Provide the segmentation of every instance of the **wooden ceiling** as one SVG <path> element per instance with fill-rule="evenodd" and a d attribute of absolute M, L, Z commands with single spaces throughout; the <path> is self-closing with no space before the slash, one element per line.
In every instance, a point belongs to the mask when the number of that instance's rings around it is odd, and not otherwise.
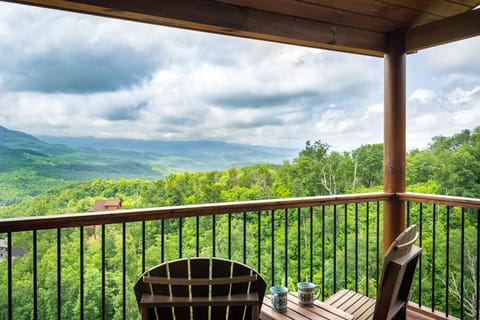
<path fill-rule="evenodd" d="M 411 52 L 449 42 L 480 35 L 480 10 L 471 10 L 480 4 L 480 0 L 216 0 L 27 0 L 9 2 L 13 2 L 85 13 L 156 24 L 264 40 L 377 56 L 383 56 L 389 32 L 404 30 L 406 52 Z"/>

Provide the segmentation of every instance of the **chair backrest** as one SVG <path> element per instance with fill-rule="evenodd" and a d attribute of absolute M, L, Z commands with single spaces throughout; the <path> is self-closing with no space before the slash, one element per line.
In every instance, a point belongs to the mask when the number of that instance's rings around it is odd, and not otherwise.
<path fill-rule="evenodd" d="M 143 273 L 134 286 L 137 301 L 143 319 L 229 319 L 233 320 L 246 319 L 258 319 L 266 288 L 266 284 L 262 277 L 253 269 L 243 264 L 229 260 L 217 258 L 186 258 L 163 263 L 158 265 Z"/>
<path fill-rule="evenodd" d="M 385 254 L 381 281 L 378 290 L 373 319 L 384 320 L 391 319 L 395 317 L 400 319 L 405 317 L 406 306 L 410 289 L 417 263 L 421 253 L 421 248 L 414 246 L 418 236 L 416 225 L 412 225 L 403 231 L 393 242 Z"/>

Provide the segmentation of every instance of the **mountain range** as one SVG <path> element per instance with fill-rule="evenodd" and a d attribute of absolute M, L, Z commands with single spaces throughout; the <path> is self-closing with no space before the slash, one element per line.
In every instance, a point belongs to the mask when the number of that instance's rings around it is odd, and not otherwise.
<path fill-rule="evenodd" d="M 61 186 L 69 182 L 103 178 L 107 179 L 130 178 L 151 179 L 162 178 L 171 173 L 190 171 L 223 170 L 228 168 L 260 163 L 278 164 L 294 158 L 298 152 L 292 149 L 234 144 L 217 141 L 169 141 L 153 140 L 105 139 L 90 137 L 69 137 L 33 136 L 23 132 L 15 131 L 0 126 L 0 206 L 20 201 L 23 197 L 36 194 L 49 188 Z"/>

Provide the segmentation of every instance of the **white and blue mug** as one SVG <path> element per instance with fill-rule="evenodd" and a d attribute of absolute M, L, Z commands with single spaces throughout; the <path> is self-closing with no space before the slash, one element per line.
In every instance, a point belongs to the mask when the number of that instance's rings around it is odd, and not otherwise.
<path fill-rule="evenodd" d="M 320 291 L 319 286 L 313 283 L 309 282 L 300 282 L 297 284 L 298 290 L 298 294 L 299 304 L 306 306 L 312 305 L 316 299 L 320 296 Z M 318 290 L 317 294 L 314 293 L 317 288 Z"/>
<path fill-rule="evenodd" d="M 288 288 L 281 286 L 274 286 L 270 288 L 270 289 L 272 305 L 272 308 L 276 311 L 280 313 L 285 313 L 287 310 L 288 292 Z"/>

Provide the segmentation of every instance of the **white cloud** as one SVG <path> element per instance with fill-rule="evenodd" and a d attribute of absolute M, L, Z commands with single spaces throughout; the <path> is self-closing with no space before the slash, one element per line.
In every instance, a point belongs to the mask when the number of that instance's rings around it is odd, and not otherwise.
<path fill-rule="evenodd" d="M 409 96 L 408 101 L 411 102 L 415 102 L 415 100 L 416 100 L 422 104 L 432 103 L 435 97 L 435 94 L 433 90 L 421 89 L 417 89 Z"/>
<path fill-rule="evenodd" d="M 409 103 L 407 109 L 407 145 L 408 149 L 419 148 L 423 148 L 430 142 L 432 137 L 438 135 L 449 136 L 459 132 L 465 129 L 472 129 L 480 125 L 480 85 L 469 90 L 467 89 L 457 88 L 447 91 L 416 90 L 419 92 L 429 92 L 425 95 L 434 98 L 425 100 L 419 99 L 409 99 Z M 422 98 L 423 94 L 416 94 Z"/>
<path fill-rule="evenodd" d="M 0 63 L 0 125 L 38 135 L 52 135 L 122 137 L 148 139 L 206 139 L 302 148 L 307 140 L 320 140 L 331 145 L 333 150 L 349 150 L 368 143 L 383 142 L 383 61 L 379 59 L 319 50 L 175 29 L 4 3 L 0 3 L 0 52 L 9 52 Z M 479 123 L 478 73 L 469 72 L 467 67 L 478 68 L 472 48 L 472 41 L 439 49 L 439 55 L 430 51 L 409 56 L 409 84 L 411 88 L 408 101 L 408 145 L 425 147 L 433 135 L 451 133 Z"/>

